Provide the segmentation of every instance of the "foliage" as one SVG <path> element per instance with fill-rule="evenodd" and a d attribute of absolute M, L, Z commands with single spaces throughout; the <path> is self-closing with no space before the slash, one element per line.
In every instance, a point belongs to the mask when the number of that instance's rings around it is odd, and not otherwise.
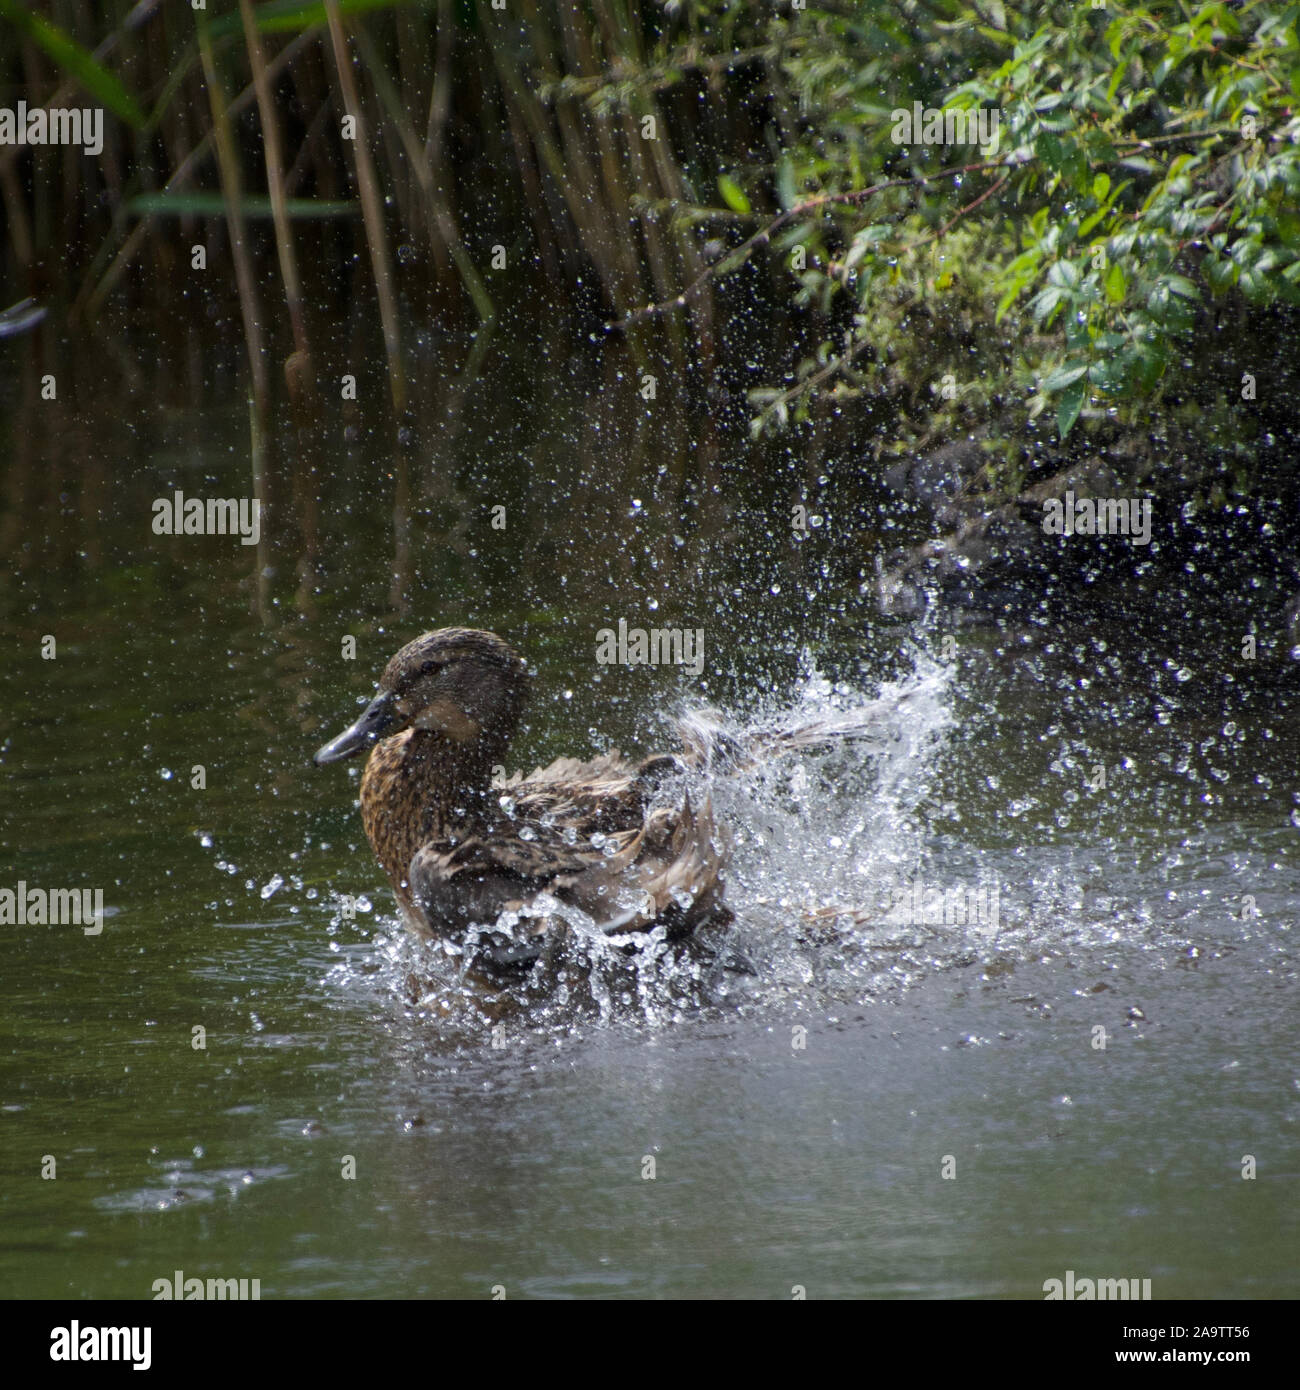
<path fill-rule="evenodd" d="M 760 16 L 741 0 L 689 0 L 674 10 L 691 38 L 666 32 L 651 66 L 672 72 L 687 46 L 733 30 L 740 50 L 762 54 L 780 139 L 769 158 L 727 170 L 717 181 L 729 211 L 781 219 L 769 245 L 789 266 L 792 250 L 803 247 L 807 268 L 790 271 L 795 302 L 831 314 L 846 300 L 852 321 L 800 364 L 793 387 L 755 392 L 761 428 L 806 411 L 815 396 L 897 390 L 891 360 L 916 356 L 907 336 L 962 319 L 961 354 L 936 352 L 968 395 L 1027 394 L 1031 417 L 1052 404 L 1063 437 L 1083 412 L 1139 404 L 1158 392 L 1206 303 L 1236 293 L 1254 304 L 1300 300 L 1300 52 L 1295 31 L 1300 5 L 1203 3 L 1011 5 L 995 0 L 829 5 Z M 1000 113 L 999 142 L 987 168 L 873 196 L 871 186 L 979 160 L 981 151 L 893 143 L 890 113 L 914 103 L 951 110 L 994 109 Z M 727 267 L 759 253 L 762 237 Z M 1018 344 L 1017 361 L 999 349 L 1008 339 Z M 789 91 L 792 116 L 782 120 L 782 93 Z M 954 241 L 963 224 L 974 236 Z"/>
<path fill-rule="evenodd" d="M 518 228 L 511 265 L 548 267 L 549 293 L 588 308 L 593 266 L 604 310 L 629 327 L 662 324 L 675 368 L 707 379 L 721 369 L 713 299 L 744 314 L 770 384 L 751 393 L 758 431 L 859 402 L 894 449 L 998 419 L 1044 416 L 1064 438 L 1081 419 L 1136 417 L 1176 379 L 1197 333 L 1224 309 L 1253 311 L 1300 298 L 1300 51 L 1295 30 L 1300 5 L 1268 0 L 1010 3 L 998 0 L 592 0 L 511 0 L 505 15 L 483 0 L 277 0 L 248 9 L 217 0 L 207 30 L 214 72 L 229 86 L 238 145 L 220 177 L 198 42 L 189 11 L 70 0 L 49 20 L 13 0 L 0 0 L 0 33 L 21 38 L 0 59 L 0 80 L 25 91 L 45 62 L 34 100 L 77 86 L 123 118 L 115 159 L 75 180 L 48 149 L 23 154 L 29 185 L 5 184 L 12 230 L 5 268 L 18 298 L 56 282 L 79 286 L 72 309 L 91 319 L 152 244 L 132 219 L 217 215 L 241 182 L 248 214 L 264 212 L 269 175 L 252 115 L 250 43 L 266 41 L 293 159 L 277 235 L 283 260 L 316 219 L 344 212 L 359 148 L 336 135 L 345 97 L 325 18 L 345 20 L 377 167 L 368 221 L 331 218 L 327 243 L 339 265 L 360 264 L 358 239 L 401 241 L 410 288 L 419 254 L 441 305 L 472 304 L 478 324 L 496 319 L 475 224 Z M 898 143 L 895 113 L 914 108 L 998 113 L 996 145 Z M 164 262 L 137 282 L 153 295 L 168 278 Z M 84 236 L 59 246 L 59 230 L 80 218 Z M 795 326 L 781 338 L 763 332 L 772 320 Z M 79 210 L 52 208 L 59 196 L 81 198 Z M 0 149 L 0 174 L 21 157 Z"/>

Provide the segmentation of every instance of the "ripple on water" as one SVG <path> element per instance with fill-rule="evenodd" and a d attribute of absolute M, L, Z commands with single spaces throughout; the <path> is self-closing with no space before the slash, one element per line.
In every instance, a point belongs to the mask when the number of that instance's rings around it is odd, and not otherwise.
<path fill-rule="evenodd" d="M 165 1165 L 164 1186 L 152 1186 L 108 1194 L 94 1199 L 93 1205 L 100 1210 L 110 1212 L 131 1212 L 166 1211 L 189 1205 L 215 1202 L 224 1197 L 236 1198 L 258 1183 L 287 1176 L 291 1170 L 285 1165 L 209 1170 L 196 1169 L 191 1162 L 183 1160 Z"/>

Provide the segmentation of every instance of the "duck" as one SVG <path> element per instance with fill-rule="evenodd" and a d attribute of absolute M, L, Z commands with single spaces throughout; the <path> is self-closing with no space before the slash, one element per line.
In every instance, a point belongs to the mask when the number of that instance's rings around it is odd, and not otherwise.
<path fill-rule="evenodd" d="M 505 760 L 526 706 L 531 678 L 526 661 L 505 641 L 490 631 L 453 626 L 426 632 L 401 648 L 385 665 L 376 693 L 355 721 L 313 755 L 319 767 L 369 752 L 359 788 L 363 828 L 408 925 L 419 938 L 449 943 L 487 976 L 531 970 L 553 941 L 569 932 L 575 914 L 629 953 L 660 926 L 662 939 L 680 940 L 731 917 L 723 901 L 730 842 L 715 821 L 708 795 L 691 798 L 687 774 L 710 761 L 722 746 L 686 729 L 683 750 L 632 761 L 615 750 L 590 759 L 563 757 L 526 775 L 505 775 Z"/>

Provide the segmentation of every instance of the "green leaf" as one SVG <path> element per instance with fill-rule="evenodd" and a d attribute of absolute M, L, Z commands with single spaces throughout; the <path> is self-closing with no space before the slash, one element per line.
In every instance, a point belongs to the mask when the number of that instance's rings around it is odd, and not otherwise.
<path fill-rule="evenodd" d="M 725 174 L 719 174 L 717 180 L 719 191 L 728 207 L 733 211 L 740 214 L 751 214 L 752 208 L 749 200 L 737 183 L 729 176 Z"/>
<path fill-rule="evenodd" d="M 1064 364 L 1054 369 L 1042 382 L 1042 389 L 1048 391 L 1058 391 L 1080 380 L 1087 371 L 1087 364 L 1075 365 Z"/>
<path fill-rule="evenodd" d="M 138 195 L 127 202 L 127 211 L 138 216 L 226 216 L 227 205 L 223 195 L 216 193 L 190 192 L 155 192 Z M 361 209 L 356 202 L 307 199 L 289 199 L 285 205 L 290 218 L 308 220 L 357 215 Z M 240 201 L 240 209 L 246 217 L 257 219 L 272 217 L 271 201 L 266 195 L 246 195 Z"/>
<path fill-rule="evenodd" d="M 1127 280 L 1121 265 L 1113 261 L 1105 277 L 1104 286 L 1107 299 L 1112 303 L 1118 304 L 1123 302 L 1126 296 L 1127 288 Z"/>
<path fill-rule="evenodd" d="M 1230 259 L 1219 257 L 1212 257 L 1205 262 L 1205 273 L 1212 289 L 1220 294 L 1235 286 L 1238 276 L 1238 268 Z"/>
<path fill-rule="evenodd" d="M 1063 316 L 1062 325 L 1068 347 L 1074 351 L 1085 350 L 1089 345 L 1091 340 L 1092 326 L 1089 318 L 1078 311 Z"/>
<path fill-rule="evenodd" d="M 1094 177 L 1092 189 L 1093 195 L 1100 203 L 1104 203 L 1110 188 L 1110 179 L 1108 174 L 1101 172 Z"/>
<path fill-rule="evenodd" d="M 1199 300 L 1200 294 L 1193 282 L 1183 276 L 1171 275 L 1166 277 L 1165 282 L 1172 293 L 1191 300 Z"/>
<path fill-rule="evenodd" d="M 92 54 L 58 26 L 13 0 L 0 0 L 0 14 L 11 21 L 41 47 L 66 75 L 72 78 L 90 95 L 130 126 L 139 128 L 145 124 L 145 114 L 119 79 L 96 60 Z"/>
<path fill-rule="evenodd" d="M 1063 138 L 1053 131 L 1044 129 L 1036 137 L 1034 143 L 1035 153 L 1048 169 L 1060 175 L 1081 191 L 1086 187 L 1087 164 L 1082 151 L 1073 138 Z"/>
<path fill-rule="evenodd" d="M 1060 173 L 1064 165 L 1064 154 L 1062 144 L 1057 135 L 1049 131 L 1041 131 L 1034 141 L 1034 147 L 1037 157 L 1053 172 Z"/>
<path fill-rule="evenodd" d="M 1030 283 L 1032 277 L 1022 276 L 1016 278 L 1004 294 L 998 304 L 995 313 L 995 324 L 1000 324 L 1007 311 L 1026 286 Z"/>
<path fill-rule="evenodd" d="M 1057 421 L 1060 438 L 1064 440 L 1072 429 L 1080 413 L 1086 393 L 1086 382 L 1079 380 L 1062 395 L 1057 405 Z"/>
<path fill-rule="evenodd" d="M 1045 325 L 1050 321 L 1051 317 L 1059 307 L 1062 297 L 1062 290 L 1055 286 L 1047 286 L 1034 297 L 1030 304 L 1030 311 L 1036 321 Z"/>
<path fill-rule="evenodd" d="M 1125 36 L 1125 24 L 1123 20 L 1115 19 L 1108 27 L 1105 34 L 1105 39 L 1113 60 L 1115 60 L 1117 67 L 1117 75 L 1122 74 L 1124 65 L 1119 63 L 1120 50 Z"/>
<path fill-rule="evenodd" d="M 1090 215 L 1080 226 L 1077 235 L 1078 240 L 1086 238 L 1107 214 L 1108 208 L 1103 206 Z"/>
<path fill-rule="evenodd" d="M 1121 83 L 1125 79 L 1128 62 L 1118 62 L 1118 43 L 1112 47 L 1112 53 L 1116 60 L 1111 79 L 1107 87 L 1106 97 L 1107 103 L 1113 103 L 1118 89 Z"/>
<path fill-rule="evenodd" d="M 1078 286 L 1080 279 L 1080 272 L 1078 267 L 1073 261 L 1063 258 L 1053 263 L 1047 274 L 1047 280 L 1050 285 L 1058 286 L 1065 290 L 1073 290 Z"/>
<path fill-rule="evenodd" d="M 713 274 L 720 278 L 729 275 L 741 266 L 746 263 L 748 256 L 747 252 L 741 248 L 737 248 L 714 265 Z"/>
<path fill-rule="evenodd" d="M 778 198 L 783 210 L 788 210 L 796 206 L 798 201 L 793 162 L 787 154 L 783 154 L 778 165 L 777 174 L 777 188 Z"/>
<path fill-rule="evenodd" d="M 257 29 L 262 32 L 296 32 L 328 23 L 323 0 L 270 0 L 266 3 L 254 5 L 254 16 Z M 343 18 L 375 10 L 396 7 L 407 0 L 337 0 L 338 11 Z M 214 38 L 242 32 L 242 16 L 236 8 L 211 20 L 210 31 Z"/>

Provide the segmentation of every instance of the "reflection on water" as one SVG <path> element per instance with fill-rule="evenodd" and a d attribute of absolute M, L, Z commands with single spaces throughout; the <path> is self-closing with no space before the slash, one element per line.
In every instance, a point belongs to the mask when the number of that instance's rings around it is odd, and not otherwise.
<path fill-rule="evenodd" d="M 3 882 L 104 889 L 104 934 L 6 928 L 3 1130 L 8 1161 L 0 1292 L 143 1297 L 174 1270 L 260 1278 L 263 1296 L 526 1296 L 726 1295 L 1033 1296 L 1064 1270 L 1152 1278 L 1155 1296 L 1296 1295 L 1297 1083 L 1294 933 L 1300 796 L 1293 692 L 1198 648 L 1195 627 L 1166 640 L 1116 624 L 1079 631 L 1015 622 L 1000 631 L 882 624 L 871 605 L 876 516 L 855 458 L 790 453 L 787 497 L 750 483 L 750 444 L 665 406 L 652 419 L 610 363 L 574 362 L 532 393 L 479 384 L 452 419 L 437 388 L 399 451 L 355 420 L 305 443 L 294 431 L 268 443 L 263 540 L 152 535 L 150 502 L 171 492 L 228 497 L 251 485 L 243 415 L 179 411 L 134 426 L 94 407 L 42 416 L 24 394 L 10 403 L 3 537 L 14 565 L 4 578 Z M 353 804 L 356 783 L 314 771 L 309 756 L 401 640 L 449 622 L 501 631 L 535 664 L 537 689 L 515 760 L 661 747 L 680 705 L 712 704 L 736 728 L 898 696 L 877 743 L 814 750 L 712 787 L 736 840 L 726 965 L 679 992 L 670 977 L 634 971 L 585 1010 L 544 1007 L 497 1028 L 440 1019 L 407 986 L 427 962 L 400 929 Z M 618 622 L 706 629 L 705 675 L 599 665 L 595 633 Z M 795 532 L 789 503 L 815 494 L 826 526 Z M 954 903 L 983 886 L 984 906 L 955 921 Z"/>

